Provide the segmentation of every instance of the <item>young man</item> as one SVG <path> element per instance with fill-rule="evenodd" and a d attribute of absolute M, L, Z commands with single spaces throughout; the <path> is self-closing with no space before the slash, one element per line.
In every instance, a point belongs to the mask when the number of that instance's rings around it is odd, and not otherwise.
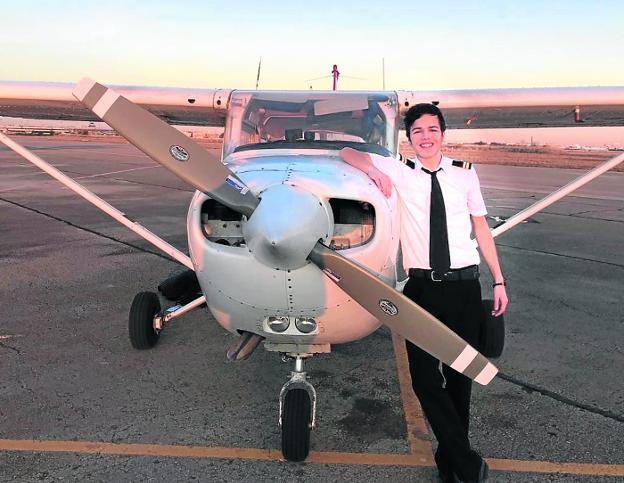
<path fill-rule="evenodd" d="M 396 160 L 347 148 L 341 150 L 340 155 L 348 163 L 366 173 L 387 197 L 396 189 L 401 219 L 400 235 L 404 265 L 410 276 L 403 293 L 437 318 L 473 346 L 477 345 L 479 326 L 484 316 L 478 270 L 479 255 L 471 240 L 473 230 L 481 253 L 493 277 L 494 315 L 504 314 L 508 301 L 505 286 L 493 239 L 485 219 L 486 211 L 477 175 L 471 164 L 452 160 L 442 155 L 441 150 L 446 125 L 441 111 L 434 104 L 418 104 L 409 109 L 405 117 L 406 133 L 417 157 L 402 164 Z M 484 459 L 470 447 L 468 438 L 471 380 L 443 364 L 408 341 L 407 346 L 413 388 L 438 441 L 435 459 L 442 481 L 486 481 L 488 469 Z"/>

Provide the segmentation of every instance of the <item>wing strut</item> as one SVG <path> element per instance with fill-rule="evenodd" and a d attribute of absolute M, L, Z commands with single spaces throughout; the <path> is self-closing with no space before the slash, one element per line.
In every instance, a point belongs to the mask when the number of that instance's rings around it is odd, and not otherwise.
<path fill-rule="evenodd" d="M 542 210 L 586 184 L 617 165 L 624 160 L 624 153 L 612 158 L 597 166 L 583 175 L 577 178 L 518 213 L 509 218 L 502 224 L 495 228 L 491 232 L 493 237 L 500 235 L 538 212 Z"/>
<path fill-rule="evenodd" d="M 64 174 L 39 157 L 9 138 L 0 132 L 0 141 L 15 152 L 44 171 L 70 189 L 132 231 L 143 238 L 174 259 L 187 267 L 194 270 L 192 262 L 188 256 L 138 223 L 130 219 L 123 213 L 99 197 L 79 183 Z"/>

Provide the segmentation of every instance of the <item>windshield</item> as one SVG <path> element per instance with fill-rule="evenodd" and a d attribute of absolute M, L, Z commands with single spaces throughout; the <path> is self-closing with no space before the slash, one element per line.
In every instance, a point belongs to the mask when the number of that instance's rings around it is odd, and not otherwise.
<path fill-rule="evenodd" d="M 339 149 L 348 145 L 374 152 L 388 152 L 396 156 L 398 132 L 396 124 L 397 117 L 397 101 L 395 93 L 345 92 L 322 92 L 306 91 L 298 92 L 234 91 L 231 96 L 224 138 L 224 157 L 236 151 L 251 149 L 291 148 L 295 149 Z"/>

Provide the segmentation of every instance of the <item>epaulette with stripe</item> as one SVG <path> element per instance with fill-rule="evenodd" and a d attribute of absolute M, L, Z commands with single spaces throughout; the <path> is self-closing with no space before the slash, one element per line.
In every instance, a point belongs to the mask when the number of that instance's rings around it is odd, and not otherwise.
<path fill-rule="evenodd" d="M 457 160 L 453 160 L 452 163 L 453 166 L 459 167 L 465 169 L 471 169 L 472 167 L 472 163 L 470 162 Z"/>
<path fill-rule="evenodd" d="M 399 160 L 405 164 L 412 169 L 415 169 L 415 162 L 412 160 L 404 156 L 400 153 L 399 154 Z"/>

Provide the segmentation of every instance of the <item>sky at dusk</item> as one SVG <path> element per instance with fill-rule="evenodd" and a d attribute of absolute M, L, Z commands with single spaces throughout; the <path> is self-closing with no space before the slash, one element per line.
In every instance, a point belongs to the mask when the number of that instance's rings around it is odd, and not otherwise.
<path fill-rule="evenodd" d="M 320 0 L 315 2 L 195 1 L 67 1 L 59 2 L 25 0 L 4 3 L 0 17 L 0 44 L 3 48 L 0 80 L 76 81 L 86 75 L 105 83 L 198 87 L 254 88 L 259 57 L 262 56 L 261 89 L 284 89 L 331 88 L 331 79 L 308 80 L 329 74 L 335 62 L 342 75 L 340 89 L 380 89 L 382 85 L 382 58 L 386 58 L 386 89 L 433 89 L 601 85 L 624 85 L 624 66 L 622 62 L 624 5 L 621 1 L 453 1 L 345 2 Z"/>
<path fill-rule="evenodd" d="M 67 0 L 60 2 L 23 0 L 4 3 L 0 17 L 1 80 L 76 82 L 85 75 L 106 84 L 254 89 L 259 60 L 262 56 L 260 89 L 331 89 L 331 65 L 337 64 L 341 73 L 338 89 L 373 90 L 382 89 L 382 57 L 385 61 L 385 89 L 423 90 L 512 87 L 624 85 L 624 62 L 620 61 L 624 44 L 624 3 L 620 1 L 465 1 L 457 0 L 380 2 L 300 1 L 273 2 L 237 1 L 109 1 Z M 624 128 L 612 134 L 618 138 L 612 144 L 624 145 Z M 592 144 L 591 137 L 578 142 Z"/>

